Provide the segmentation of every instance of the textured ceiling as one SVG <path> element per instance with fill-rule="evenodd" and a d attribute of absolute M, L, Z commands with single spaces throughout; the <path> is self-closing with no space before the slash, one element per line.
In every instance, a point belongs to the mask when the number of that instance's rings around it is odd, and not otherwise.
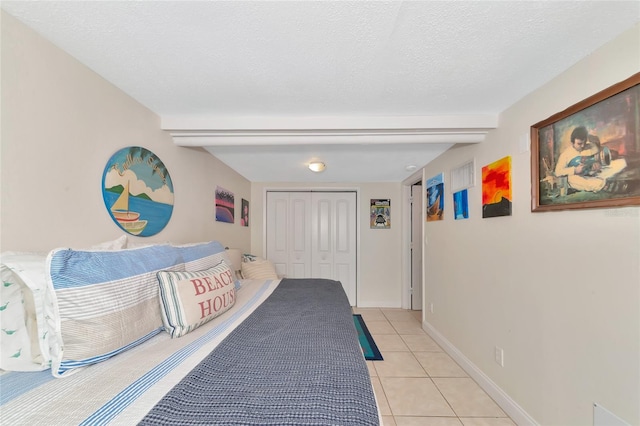
<path fill-rule="evenodd" d="M 499 113 L 640 20 L 639 1 L 442 1 L 320 1 L 232 1 L 76 1 L 22 2 L 2 1 L 2 7 L 157 114 L 167 130 L 194 130 L 193 121 L 198 120 L 197 130 L 261 130 L 270 118 L 280 124 L 313 117 L 314 129 L 335 129 L 333 117 L 341 117 L 341 129 L 357 127 L 348 124 L 364 117 L 370 129 L 395 127 L 393 118 L 432 117 L 424 128 L 439 128 L 433 117 L 457 117 L 458 128 L 465 128 L 465 116 L 486 116 L 489 129 Z M 206 149 L 253 181 L 332 182 L 399 181 L 412 174 L 404 169 L 407 164 L 423 166 L 452 144 L 433 137 L 408 143 L 391 138 L 384 143 L 343 142 L 330 144 L 311 138 L 303 143 L 239 145 L 227 142 Z M 314 157 L 325 161 L 329 167 L 321 175 L 313 175 L 303 168 Z"/>

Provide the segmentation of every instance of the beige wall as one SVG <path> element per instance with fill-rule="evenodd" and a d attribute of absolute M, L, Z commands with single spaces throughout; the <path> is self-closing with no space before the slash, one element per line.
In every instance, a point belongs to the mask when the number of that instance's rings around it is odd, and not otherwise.
<path fill-rule="evenodd" d="M 250 182 L 203 150 L 176 147 L 168 134 L 160 130 L 159 117 L 6 13 L 2 11 L 1 80 L 2 97 L 1 160 L 1 250 L 46 251 L 59 246 L 83 247 L 119 237 L 123 233 L 112 221 L 104 205 L 101 189 L 103 169 L 113 153 L 123 147 L 137 145 L 152 150 L 167 166 L 174 185 L 175 201 L 172 217 L 165 229 L 151 238 L 130 237 L 138 241 L 158 241 L 191 242 L 216 239 L 227 245 L 249 250 L 250 230 L 239 225 L 240 198 L 250 199 Z M 237 208 L 235 224 L 216 223 L 214 213 L 214 193 L 216 184 L 235 192 Z"/>
<path fill-rule="evenodd" d="M 401 254 L 399 249 L 401 241 L 401 183 L 319 184 L 315 185 L 290 183 L 253 183 L 252 185 L 252 194 L 251 215 L 253 219 L 251 230 L 252 254 L 264 256 L 264 250 L 266 246 L 264 224 L 265 211 L 264 200 L 267 189 L 346 189 L 358 191 L 358 214 L 359 236 L 357 305 L 363 307 L 401 307 Z M 391 199 L 391 213 L 392 225 L 390 229 L 370 229 L 369 220 L 370 199 Z"/>
<path fill-rule="evenodd" d="M 446 177 L 452 168 L 475 157 L 478 181 L 482 166 L 508 155 L 512 156 L 513 214 L 509 217 L 481 219 L 481 182 L 469 191 L 470 219 L 456 222 L 448 213 L 443 223 L 426 223 L 425 306 L 434 303 L 434 314 L 426 312 L 426 322 L 456 348 L 537 422 L 542 425 L 592 425 L 592 403 L 599 403 L 632 425 L 640 425 L 640 208 L 595 209 L 539 213 L 531 213 L 530 153 L 523 150 L 519 141 L 529 133 L 530 126 L 609 86 L 640 71 L 640 27 L 636 28 L 591 55 L 501 114 L 499 128 L 489 133 L 484 143 L 449 150 L 426 167 L 427 177 L 444 171 Z M 494 361 L 494 346 L 504 348 L 504 368 Z"/>

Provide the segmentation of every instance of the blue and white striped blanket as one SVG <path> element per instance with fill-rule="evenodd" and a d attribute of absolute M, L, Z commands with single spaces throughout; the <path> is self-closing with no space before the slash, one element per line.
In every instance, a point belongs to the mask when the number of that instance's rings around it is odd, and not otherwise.
<path fill-rule="evenodd" d="M 226 338 L 221 344 L 162 399 L 142 421 L 141 425 L 174 425 L 179 424 L 232 425 L 379 425 L 378 413 L 367 367 L 358 342 L 349 303 L 340 283 L 336 281 L 315 279 L 285 279 L 264 303 Z"/>

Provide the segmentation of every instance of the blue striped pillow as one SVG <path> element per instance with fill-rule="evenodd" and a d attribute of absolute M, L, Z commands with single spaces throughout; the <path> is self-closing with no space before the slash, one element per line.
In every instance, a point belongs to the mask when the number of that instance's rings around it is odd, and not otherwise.
<path fill-rule="evenodd" d="M 47 292 L 46 297 L 54 308 L 48 319 L 49 339 L 52 361 L 52 374 L 57 377 L 68 375 L 78 369 L 107 359 L 147 340 L 160 332 L 163 326 L 161 310 L 158 301 L 159 295 L 156 274 L 162 270 L 184 270 L 184 261 L 178 250 L 170 245 L 156 245 L 136 249 L 112 251 L 79 251 L 68 249 L 56 249 L 47 256 Z"/>
<path fill-rule="evenodd" d="M 240 283 L 236 275 L 231 261 L 228 252 L 220 242 L 216 241 L 181 245 L 174 246 L 179 250 L 180 254 L 184 261 L 185 265 L 184 271 L 200 271 L 218 265 L 222 260 L 230 267 L 235 284 L 236 289 L 240 287 Z"/>

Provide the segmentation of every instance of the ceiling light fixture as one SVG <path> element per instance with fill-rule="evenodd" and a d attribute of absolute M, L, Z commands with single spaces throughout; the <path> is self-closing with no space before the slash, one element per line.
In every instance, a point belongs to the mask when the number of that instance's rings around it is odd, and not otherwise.
<path fill-rule="evenodd" d="M 325 170 L 326 166 L 323 162 L 310 162 L 308 166 L 309 169 L 314 172 L 321 172 Z"/>
<path fill-rule="evenodd" d="M 405 168 L 406 171 L 411 172 L 415 171 L 417 168 L 417 166 L 415 165 L 407 165 Z"/>

